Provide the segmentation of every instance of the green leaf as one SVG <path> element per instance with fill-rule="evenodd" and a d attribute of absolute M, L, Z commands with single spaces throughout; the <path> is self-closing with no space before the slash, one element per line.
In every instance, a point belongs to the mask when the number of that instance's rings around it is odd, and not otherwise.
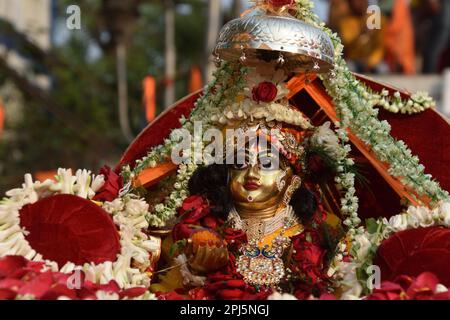
<path fill-rule="evenodd" d="M 371 234 L 373 234 L 377 232 L 379 224 L 378 223 L 374 218 L 370 218 L 366 220 L 366 225 L 367 231 Z"/>
<path fill-rule="evenodd" d="M 182 250 L 187 244 L 187 240 L 186 239 L 182 239 L 182 240 L 177 241 L 171 245 L 169 252 L 170 256 L 172 256 L 174 255 L 176 251 Z"/>
<path fill-rule="evenodd" d="M 358 243 L 356 243 L 352 245 L 351 250 L 350 252 L 353 257 L 356 257 L 357 256 L 357 252 L 360 248 L 360 244 Z"/>

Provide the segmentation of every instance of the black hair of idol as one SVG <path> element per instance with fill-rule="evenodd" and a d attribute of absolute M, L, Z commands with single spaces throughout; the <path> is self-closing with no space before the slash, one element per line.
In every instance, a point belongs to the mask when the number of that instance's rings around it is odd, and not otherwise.
<path fill-rule="evenodd" d="M 233 205 L 233 200 L 228 185 L 228 173 L 229 167 L 225 164 L 210 164 L 212 165 L 199 167 L 193 174 L 188 183 L 188 190 L 191 195 L 200 195 L 208 199 L 213 207 L 211 209 L 214 214 L 225 220 Z M 306 225 L 309 223 L 317 209 L 318 205 L 315 195 L 303 183 L 292 195 L 290 203 L 295 213 L 303 224 Z"/>

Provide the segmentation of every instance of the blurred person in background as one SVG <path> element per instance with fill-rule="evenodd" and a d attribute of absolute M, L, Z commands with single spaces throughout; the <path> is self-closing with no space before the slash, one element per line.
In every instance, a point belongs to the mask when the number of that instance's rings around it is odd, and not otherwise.
<path fill-rule="evenodd" d="M 450 33 L 450 0 L 414 0 L 413 4 L 415 8 L 417 21 L 417 26 L 419 30 L 419 38 L 420 48 L 423 58 L 423 64 L 422 71 L 425 73 L 436 73 L 441 71 L 445 66 L 449 66 L 448 49 Z"/>
<path fill-rule="evenodd" d="M 383 60 L 384 55 L 383 34 L 384 29 L 369 29 L 367 26 L 367 21 L 369 17 L 367 10 L 370 2 L 366 0 L 359 0 L 337 1 L 332 0 L 332 4 L 333 10 L 331 10 L 330 21 L 333 28 L 340 34 L 344 48 L 344 55 L 349 65 L 354 71 L 359 72 L 370 73 L 379 72 L 378 69 Z M 383 26 L 384 17 L 381 17 Z M 336 5 L 336 10 L 334 10 L 334 5 Z"/>
<path fill-rule="evenodd" d="M 408 0 L 380 0 L 376 1 L 358 0 L 331 0 L 330 25 L 341 36 L 344 46 L 344 55 L 353 71 L 367 73 L 384 73 L 388 72 L 408 74 L 415 74 L 415 63 L 414 30 Z M 368 9 L 370 5 L 378 5 L 380 9 L 380 28 L 369 28 L 367 23 L 369 19 L 373 19 L 373 15 L 378 13 Z"/>
<path fill-rule="evenodd" d="M 379 0 L 379 5 L 383 14 L 386 18 L 386 24 L 384 27 L 384 37 L 385 59 L 390 71 L 394 73 L 413 74 L 416 72 L 415 63 L 414 29 L 413 26 L 411 13 L 408 0 Z"/>

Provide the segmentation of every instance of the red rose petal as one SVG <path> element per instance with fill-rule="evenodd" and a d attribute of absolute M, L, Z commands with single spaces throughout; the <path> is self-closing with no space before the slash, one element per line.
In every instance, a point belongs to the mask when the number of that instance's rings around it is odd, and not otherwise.
<path fill-rule="evenodd" d="M 20 256 L 7 256 L 0 259 L 0 278 L 7 277 L 18 270 L 26 266 L 27 262 L 27 261 L 24 257 Z"/>
<path fill-rule="evenodd" d="M 131 299 L 142 295 L 146 293 L 149 290 L 143 287 L 134 287 L 136 288 L 131 288 L 123 290 L 120 292 L 119 293 L 120 299 L 122 299 L 126 297 Z"/>
<path fill-rule="evenodd" d="M 93 200 L 100 201 L 113 201 L 118 195 L 120 190 L 123 186 L 123 181 L 122 177 L 117 174 L 113 171 L 107 166 L 105 166 L 100 169 L 100 173 L 105 177 L 105 182 L 104 184 L 93 198 Z"/>
<path fill-rule="evenodd" d="M 67 288 L 67 285 L 63 284 L 57 284 L 45 292 L 40 298 L 42 300 L 56 300 L 59 298 L 64 296 L 73 300 L 77 299 L 77 297 L 76 290 Z"/>
<path fill-rule="evenodd" d="M 22 286 L 18 292 L 21 295 L 25 295 L 29 294 L 34 296 L 36 299 L 40 299 L 52 286 L 54 280 L 51 272 L 46 272 L 41 274 L 40 274 L 31 280 L 27 282 Z"/>
<path fill-rule="evenodd" d="M 0 300 L 12 300 L 16 298 L 17 293 L 12 290 L 8 289 L 0 289 Z"/>
<path fill-rule="evenodd" d="M 221 299 L 226 300 L 230 300 L 239 299 L 243 297 L 245 292 L 239 289 L 222 289 L 217 292 L 217 296 Z"/>

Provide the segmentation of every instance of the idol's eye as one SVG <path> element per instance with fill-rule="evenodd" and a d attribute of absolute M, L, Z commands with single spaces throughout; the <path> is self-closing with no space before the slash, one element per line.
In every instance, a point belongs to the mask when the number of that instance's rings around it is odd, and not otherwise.
<path fill-rule="evenodd" d="M 246 162 L 240 163 L 238 162 L 234 164 L 233 167 L 233 168 L 237 170 L 241 170 L 247 168 L 248 164 Z"/>
<path fill-rule="evenodd" d="M 276 158 L 269 156 L 263 156 L 265 157 L 260 157 L 260 169 L 263 170 L 269 171 L 270 170 L 274 170 L 278 169 L 278 163 L 276 160 Z"/>

